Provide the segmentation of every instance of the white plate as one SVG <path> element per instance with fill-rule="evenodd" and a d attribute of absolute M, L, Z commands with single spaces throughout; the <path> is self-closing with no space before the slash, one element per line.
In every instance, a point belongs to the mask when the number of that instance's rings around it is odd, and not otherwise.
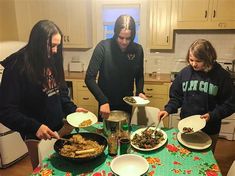
<path fill-rule="evenodd" d="M 147 99 L 144 99 L 138 96 L 132 96 L 132 98 L 134 98 L 136 102 L 137 103 L 132 103 L 128 101 L 125 100 L 125 96 L 123 99 L 126 103 L 132 106 L 144 106 L 148 104 L 149 103 L 151 102 Z"/>
<path fill-rule="evenodd" d="M 167 135 L 163 130 L 157 129 L 160 130 L 163 134 L 164 140 L 162 140 L 159 144 L 154 147 L 149 149 L 139 148 L 139 147 L 135 145 L 131 142 L 131 145 L 136 149 L 142 151 L 150 151 L 155 150 L 159 148 L 165 144 L 167 140 Z M 133 139 L 135 134 L 141 135 L 142 131 L 143 131 L 147 128 L 141 128 L 137 130 L 131 134 L 131 140 Z M 148 129 L 150 129 L 154 130 L 155 128 L 156 127 L 151 127 Z"/>
<path fill-rule="evenodd" d="M 67 119 L 68 123 L 74 127 L 79 127 L 79 126 L 83 121 L 91 119 L 90 120 L 92 121 L 91 125 L 88 126 L 90 126 L 96 123 L 97 122 L 97 118 L 96 115 L 91 112 L 86 112 L 88 113 L 82 112 L 76 112 L 69 114 L 67 117 Z M 87 125 L 86 127 L 88 127 Z"/>
<path fill-rule="evenodd" d="M 117 157 L 112 160 L 110 166 L 113 173 L 118 175 L 121 176 L 139 176 L 144 174 L 148 171 L 149 167 L 149 165 L 146 159 L 138 155 L 130 154 L 125 154 Z"/>
<path fill-rule="evenodd" d="M 191 134 L 196 132 L 200 130 L 205 127 L 206 123 L 206 120 L 199 117 L 202 115 L 192 115 L 194 116 L 190 116 L 179 121 L 178 126 L 179 131 L 182 133 L 184 133 L 183 130 L 184 127 L 188 127 L 193 129 L 193 132 L 188 133 L 186 134 Z"/>
<path fill-rule="evenodd" d="M 189 135 L 187 134 L 183 134 L 179 132 L 177 135 L 177 138 L 180 143 L 185 146 L 192 149 L 201 150 L 208 148 L 212 144 L 212 140 L 211 139 L 207 134 L 201 131 L 199 131 L 197 132 Z"/>

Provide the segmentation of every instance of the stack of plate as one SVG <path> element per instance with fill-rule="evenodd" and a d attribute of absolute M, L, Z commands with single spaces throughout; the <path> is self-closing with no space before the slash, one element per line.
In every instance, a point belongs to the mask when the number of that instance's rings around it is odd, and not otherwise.
<path fill-rule="evenodd" d="M 205 119 L 200 118 L 200 115 L 195 115 L 188 117 L 181 120 L 178 124 L 179 133 L 177 134 L 177 138 L 180 143 L 185 146 L 192 149 L 198 150 L 202 150 L 208 148 L 212 143 L 212 141 L 210 137 L 205 133 L 201 131 L 200 130 L 205 127 L 206 123 Z M 183 128 L 187 127 L 185 128 L 191 128 L 193 131 L 189 133 L 184 132 Z"/>

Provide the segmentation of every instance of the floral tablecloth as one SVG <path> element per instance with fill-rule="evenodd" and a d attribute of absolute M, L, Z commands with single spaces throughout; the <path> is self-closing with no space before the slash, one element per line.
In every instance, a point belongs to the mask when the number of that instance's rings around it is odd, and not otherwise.
<path fill-rule="evenodd" d="M 144 152 L 138 151 L 132 148 L 131 153 L 143 156 L 148 161 L 150 166 L 146 176 L 209 176 L 221 176 L 219 168 L 211 150 L 200 150 L 200 151 L 189 149 L 183 146 L 178 142 L 176 137 L 178 130 L 176 129 L 163 129 L 166 133 L 168 137 L 168 140 L 165 145 L 158 149 L 154 151 L 148 152 Z M 101 157 L 94 160 L 89 161 L 85 163 L 77 163 L 65 160 L 61 158 L 53 151 L 52 151 L 51 155 L 44 159 L 43 166 L 36 168 L 31 175 L 32 176 L 95 176 L 111 176 L 113 175 L 110 168 L 110 163 L 113 158 L 107 154 L 107 148 L 105 152 Z M 91 127 L 86 128 L 86 131 L 93 132 L 100 132 L 102 128 L 102 124 L 98 123 Z M 132 131 L 134 131 L 140 127 L 138 126 L 132 126 Z"/>

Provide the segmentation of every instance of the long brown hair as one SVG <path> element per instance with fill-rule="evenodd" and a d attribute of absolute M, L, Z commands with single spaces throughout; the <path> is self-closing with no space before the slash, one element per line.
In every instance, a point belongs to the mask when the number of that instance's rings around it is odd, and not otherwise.
<path fill-rule="evenodd" d="M 199 39 L 195 41 L 194 41 L 189 48 L 188 51 L 186 58 L 186 61 L 189 62 L 189 58 L 190 52 L 191 52 L 193 56 L 203 61 L 204 62 L 206 67 L 211 67 L 215 61 L 216 61 L 217 57 L 216 51 L 210 42 L 204 39 Z"/>

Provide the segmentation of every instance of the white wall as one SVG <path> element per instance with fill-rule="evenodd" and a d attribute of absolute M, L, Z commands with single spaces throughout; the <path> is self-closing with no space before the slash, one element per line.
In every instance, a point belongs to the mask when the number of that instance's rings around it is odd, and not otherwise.
<path fill-rule="evenodd" d="M 147 73 L 155 71 L 165 73 L 169 73 L 172 71 L 178 71 L 185 66 L 186 63 L 184 62 L 185 58 L 188 48 L 192 42 L 199 38 L 203 38 L 209 40 L 213 45 L 217 51 L 218 59 L 228 59 L 230 60 L 235 59 L 235 31 L 227 33 L 223 32 L 218 32 L 216 33 L 212 31 L 211 32 L 199 31 L 186 31 L 184 32 L 180 31 L 175 33 L 174 50 L 173 52 L 150 53 L 149 48 L 148 50 L 146 44 L 147 40 L 147 36 L 148 30 L 147 31 L 148 7 L 148 1 L 144 0 L 126 0 L 121 2 L 123 3 L 121 4 L 130 5 L 132 4 L 140 6 L 141 15 L 140 22 L 141 26 L 140 31 L 140 41 L 139 43 L 143 46 L 145 55 L 145 72 Z M 97 30 L 102 28 L 102 16 L 101 9 L 104 4 L 110 4 L 112 5 L 120 3 L 120 0 L 94 0 L 93 7 L 93 25 L 94 47 L 101 40 L 103 35 L 102 30 Z M 64 64 L 65 70 L 68 70 L 68 64 L 73 57 L 78 57 L 84 64 L 85 71 L 88 65 L 94 48 L 84 52 L 74 51 L 65 51 L 64 54 L 65 60 Z"/>

